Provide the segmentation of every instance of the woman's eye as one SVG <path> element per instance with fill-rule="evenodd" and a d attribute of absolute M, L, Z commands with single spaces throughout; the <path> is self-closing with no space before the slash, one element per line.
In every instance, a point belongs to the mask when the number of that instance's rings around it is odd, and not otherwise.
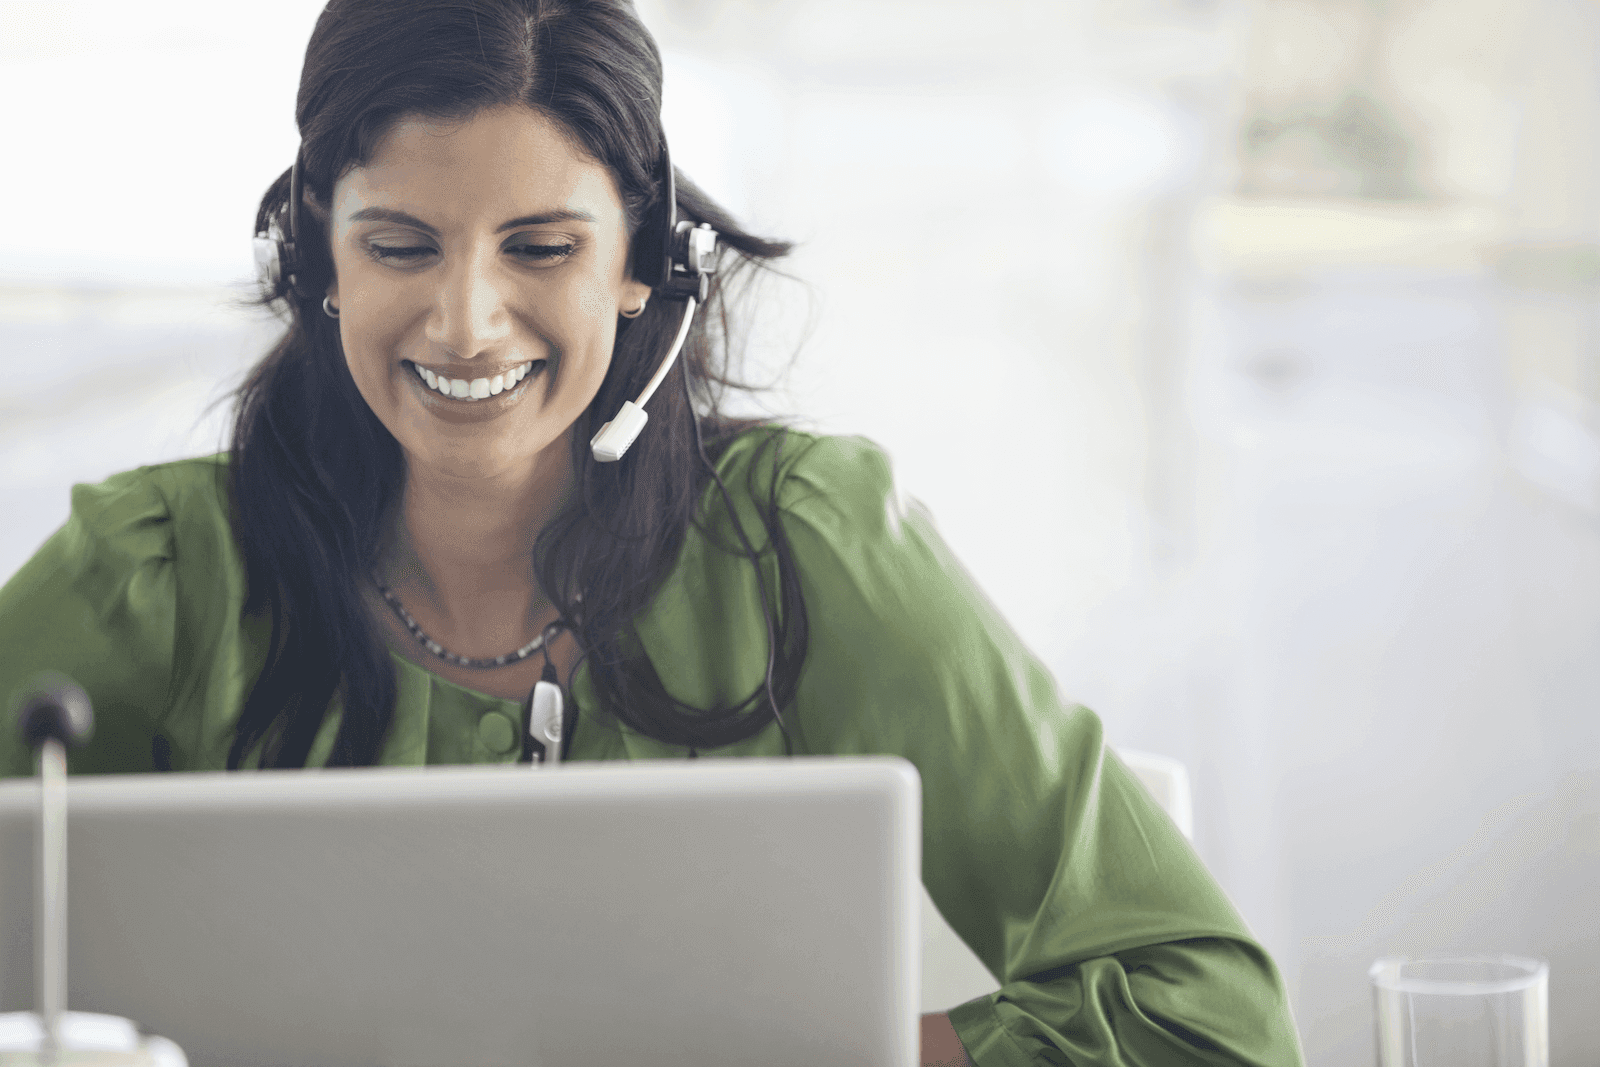
<path fill-rule="evenodd" d="M 387 246 L 374 244 L 369 246 L 372 258 L 382 261 L 388 260 L 411 261 L 433 252 L 432 248 L 425 246 Z"/>
<path fill-rule="evenodd" d="M 558 260 L 564 258 L 572 253 L 574 247 L 571 243 L 555 245 L 527 244 L 512 246 L 511 250 L 526 258 L 542 260 Z"/>

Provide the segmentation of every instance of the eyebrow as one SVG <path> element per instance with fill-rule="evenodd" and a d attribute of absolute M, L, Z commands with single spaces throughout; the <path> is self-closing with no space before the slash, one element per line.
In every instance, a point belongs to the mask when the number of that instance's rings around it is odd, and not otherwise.
<path fill-rule="evenodd" d="M 351 217 L 351 222 L 383 221 L 396 223 L 413 227 L 435 237 L 441 236 L 438 229 L 406 212 L 383 207 L 369 207 L 356 212 Z M 596 222 L 596 217 L 587 212 L 565 209 L 552 211 L 515 218 L 502 223 L 497 229 L 497 233 L 524 226 L 539 225 L 565 221 Z"/>

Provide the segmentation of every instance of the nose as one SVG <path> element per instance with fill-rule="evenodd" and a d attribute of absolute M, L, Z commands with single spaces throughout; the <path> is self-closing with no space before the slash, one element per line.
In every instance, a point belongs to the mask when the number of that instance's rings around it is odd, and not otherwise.
<path fill-rule="evenodd" d="M 492 266 L 476 256 L 460 257 L 454 264 L 445 264 L 426 325 L 426 338 L 459 359 L 470 359 L 493 353 L 511 338 L 511 316 L 508 304 L 509 293 L 502 288 L 508 282 L 497 275 Z"/>

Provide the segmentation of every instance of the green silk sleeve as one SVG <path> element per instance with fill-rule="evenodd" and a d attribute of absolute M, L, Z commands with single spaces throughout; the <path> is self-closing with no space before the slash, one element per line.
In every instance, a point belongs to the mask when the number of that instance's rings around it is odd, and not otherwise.
<path fill-rule="evenodd" d="M 1026 649 L 949 552 L 925 512 L 900 501 L 884 453 L 860 439 L 820 438 L 795 459 L 783 478 L 782 510 L 804 590 L 811 637 L 795 716 L 811 753 L 897 753 L 916 765 L 923 781 L 923 883 L 950 925 L 1003 984 L 996 993 L 952 1009 L 951 1022 L 978 1067 L 1240 1064 L 1281 1067 L 1303 1063 L 1281 975 L 1180 832 L 1105 744 L 1096 714 L 1060 697 L 1048 672 Z"/>
<path fill-rule="evenodd" d="M 5 697 L 6 719 L 0 723 L 0 775 L 32 774 L 31 754 L 23 746 L 13 715 L 16 699 L 39 672 L 60 671 L 86 689 L 95 711 L 95 728 L 91 742 L 68 753 L 72 772 L 141 772 L 151 769 L 152 739 L 173 678 L 176 585 L 171 511 L 155 483 L 139 471 L 129 471 L 97 485 L 74 486 L 69 520 L 0 589 L 0 691 Z"/>

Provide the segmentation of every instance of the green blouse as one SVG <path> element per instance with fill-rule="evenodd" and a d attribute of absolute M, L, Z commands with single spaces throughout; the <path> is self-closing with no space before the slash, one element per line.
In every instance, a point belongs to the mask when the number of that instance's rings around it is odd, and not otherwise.
<path fill-rule="evenodd" d="M 1003 984 L 997 992 L 952 1009 L 949 1018 L 979 1067 L 1042 1065 L 1301 1064 L 1302 1058 L 1280 974 L 1178 830 L 1119 761 L 1107 753 L 1096 714 L 1060 699 L 1054 684 L 950 554 L 927 514 L 898 496 L 885 454 L 865 440 L 790 433 L 777 471 L 753 458 L 766 430 L 736 440 L 718 464 L 753 537 L 759 532 L 747 474 L 763 500 L 777 477 L 780 513 L 797 563 L 810 623 L 810 644 L 789 722 L 797 754 L 895 754 L 917 765 L 923 784 L 923 880 L 939 911 Z M 175 770 L 222 770 L 238 715 L 264 662 L 268 628 L 260 617 L 243 618 L 244 572 L 230 525 L 226 454 L 144 467 L 73 489 L 71 517 L 0 590 L 0 695 L 12 693 L 43 669 L 61 670 L 85 687 L 96 710 L 96 735 L 69 758 L 72 773 L 150 772 L 155 737 L 164 737 Z M 753 568 L 692 529 L 676 566 L 636 625 L 643 649 L 670 692 L 699 707 L 744 697 L 764 677 L 766 632 Z M 520 704 L 461 688 L 394 654 L 399 696 L 380 762 L 387 765 L 512 762 L 519 753 Z M 688 752 L 632 731 L 600 708 L 585 667 L 579 667 L 568 698 L 579 714 L 568 760 L 682 758 Z M 775 724 L 745 742 L 701 753 L 708 757 L 782 756 L 783 740 Z M 15 729 L 0 729 L 0 775 L 32 772 Z M 309 761 L 325 762 L 338 724 L 337 697 Z M 707 520 L 728 530 L 720 498 L 707 497 Z"/>

